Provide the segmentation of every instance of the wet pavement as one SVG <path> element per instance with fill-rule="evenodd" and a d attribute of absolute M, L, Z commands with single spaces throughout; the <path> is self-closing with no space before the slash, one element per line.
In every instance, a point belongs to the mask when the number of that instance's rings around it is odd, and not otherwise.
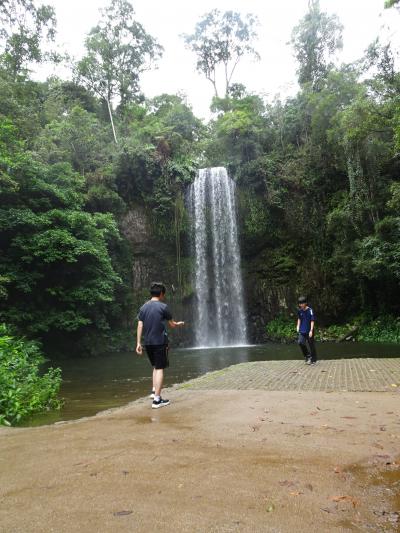
<path fill-rule="evenodd" d="M 315 366 L 306 365 L 301 361 L 293 360 L 289 361 L 269 361 L 253 362 L 234 365 L 220 371 L 212 372 L 178 386 L 178 388 L 212 390 L 254 390 L 277 391 L 338 391 L 371 392 L 400 391 L 400 358 L 365 358 L 361 359 L 348 359 L 319 361 Z"/>

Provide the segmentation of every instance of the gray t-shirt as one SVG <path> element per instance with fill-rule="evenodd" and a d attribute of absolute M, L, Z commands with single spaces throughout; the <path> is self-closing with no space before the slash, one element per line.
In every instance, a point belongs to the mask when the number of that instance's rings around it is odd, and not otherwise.
<path fill-rule="evenodd" d="M 150 300 L 141 307 L 138 316 L 138 320 L 143 321 L 144 345 L 162 345 L 167 344 L 168 340 L 166 326 L 166 321 L 172 320 L 172 315 L 167 305 L 160 301 Z"/>

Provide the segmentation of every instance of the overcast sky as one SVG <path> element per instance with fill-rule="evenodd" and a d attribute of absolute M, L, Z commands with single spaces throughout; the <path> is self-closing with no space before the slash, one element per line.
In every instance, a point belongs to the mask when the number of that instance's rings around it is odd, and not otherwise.
<path fill-rule="evenodd" d="M 292 29 L 307 10 L 308 0 L 203 0 L 196 2 L 181 0 L 138 0 L 132 2 L 136 12 L 136 18 L 150 34 L 156 37 L 165 50 L 163 57 L 159 62 L 158 69 L 143 75 L 141 86 L 146 96 L 150 97 L 163 93 L 185 93 L 197 116 L 208 118 L 210 101 L 213 94 L 212 85 L 195 72 L 195 58 L 184 46 L 181 34 L 193 32 L 196 23 L 203 14 L 215 8 L 256 14 L 260 20 L 259 37 L 256 48 L 261 56 L 261 61 L 244 60 L 237 70 L 234 81 L 242 83 L 251 91 L 268 94 L 270 98 L 277 93 L 284 97 L 296 91 L 296 65 L 293 59 L 291 48 L 288 44 Z M 331 14 L 336 13 L 344 26 L 344 48 L 337 60 L 347 62 L 358 59 L 369 44 L 380 34 L 384 41 L 390 39 L 400 47 L 400 14 L 395 9 L 383 10 L 384 0 L 321 0 L 321 8 Z M 87 33 L 99 20 L 99 8 L 109 4 L 108 0 L 45 0 L 55 7 L 58 23 L 58 44 L 76 58 L 80 58 L 84 51 L 84 40 Z M 38 71 L 37 76 L 42 78 L 51 73 L 48 69 Z"/>

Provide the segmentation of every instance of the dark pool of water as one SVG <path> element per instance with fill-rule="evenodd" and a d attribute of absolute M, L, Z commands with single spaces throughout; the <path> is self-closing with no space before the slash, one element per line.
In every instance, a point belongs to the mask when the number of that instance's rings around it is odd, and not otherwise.
<path fill-rule="evenodd" d="M 93 415 L 102 410 L 123 405 L 148 394 L 151 388 L 151 368 L 146 357 L 139 358 L 135 353 L 121 353 L 117 354 L 107 354 L 95 358 L 62 360 L 52 364 L 62 367 L 63 379 L 61 395 L 65 400 L 65 406 L 59 411 L 37 415 L 28 421 L 27 425 L 41 425 Z M 271 343 L 257 346 L 201 349 L 172 349 L 170 353 L 170 367 L 166 372 L 166 386 L 181 382 L 196 377 L 209 371 L 221 369 L 230 365 L 249 361 L 302 359 L 298 346 Z M 400 345 L 348 342 L 350 343 L 321 343 L 317 345 L 318 355 L 320 359 L 331 359 L 361 357 L 400 357 Z"/>

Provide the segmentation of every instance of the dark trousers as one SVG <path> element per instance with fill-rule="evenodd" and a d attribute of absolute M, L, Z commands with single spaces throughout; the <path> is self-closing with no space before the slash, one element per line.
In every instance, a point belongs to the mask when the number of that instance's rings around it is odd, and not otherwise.
<path fill-rule="evenodd" d="M 317 362 L 317 356 L 316 352 L 314 336 L 310 337 L 309 338 L 309 334 L 305 334 L 299 333 L 298 343 L 303 354 L 305 358 L 311 357 L 311 362 Z"/>

